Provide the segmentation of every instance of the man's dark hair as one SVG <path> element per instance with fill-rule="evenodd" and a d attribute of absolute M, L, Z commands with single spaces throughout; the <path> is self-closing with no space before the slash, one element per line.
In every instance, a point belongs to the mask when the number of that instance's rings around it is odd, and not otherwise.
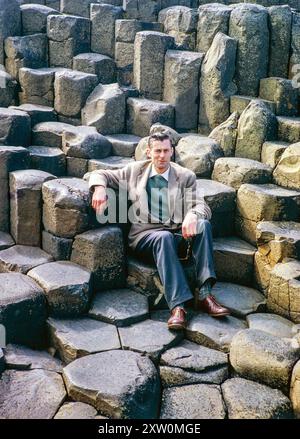
<path fill-rule="evenodd" d="M 152 145 L 152 141 L 162 141 L 168 139 L 170 141 L 171 147 L 173 147 L 173 143 L 171 138 L 168 134 L 164 133 L 157 133 L 150 135 L 148 141 L 148 146 L 150 149 Z"/>

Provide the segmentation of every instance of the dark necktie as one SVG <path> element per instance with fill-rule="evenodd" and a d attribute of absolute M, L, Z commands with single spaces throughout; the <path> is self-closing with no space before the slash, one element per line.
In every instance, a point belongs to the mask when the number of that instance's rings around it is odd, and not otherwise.
<path fill-rule="evenodd" d="M 153 216 L 158 218 L 160 222 L 165 223 L 169 218 L 168 195 L 168 181 L 163 177 L 158 174 L 149 179 L 148 190 L 148 196 L 149 210 Z"/>

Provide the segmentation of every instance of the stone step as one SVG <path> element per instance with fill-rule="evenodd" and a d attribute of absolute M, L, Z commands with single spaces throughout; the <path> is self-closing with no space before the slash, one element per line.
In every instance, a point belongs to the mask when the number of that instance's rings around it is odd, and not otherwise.
<path fill-rule="evenodd" d="M 163 387 L 169 387 L 203 383 L 210 384 L 220 384 L 228 378 L 228 362 L 227 355 L 221 352 L 198 345 L 187 340 L 184 340 L 175 347 L 169 349 L 161 355 L 159 367 L 159 371 Z"/>
<path fill-rule="evenodd" d="M 23 111 L 29 115 L 31 119 L 31 124 L 32 128 L 39 123 L 46 122 L 53 122 L 57 121 L 57 115 L 53 107 L 45 106 L 44 105 L 32 104 L 28 103 L 30 104 L 24 104 L 17 106 L 11 106 L 8 108 L 15 110 Z"/>
<path fill-rule="evenodd" d="M 276 77 L 268 77 L 260 80 L 259 96 L 265 100 L 269 100 L 275 103 L 275 113 L 280 116 L 285 116 L 289 117 L 298 115 L 298 91 L 293 85 L 292 80 Z"/>
<path fill-rule="evenodd" d="M 66 156 L 64 152 L 59 148 L 43 146 L 33 146 L 35 145 L 27 147 L 30 155 L 30 168 L 37 169 L 54 175 L 58 177 L 66 176 Z"/>
<path fill-rule="evenodd" d="M 43 291 L 36 282 L 24 274 L 18 273 L 0 273 L 0 323 L 6 328 L 6 344 L 13 343 L 25 345 L 35 348 L 40 348 L 45 346 L 45 323 L 47 316 L 46 304 Z"/>
<path fill-rule="evenodd" d="M 114 60 L 110 57 L 99 53 L 81 53 L 73 58 L 73 69 L 79 71 L 87 73 L 96 75 L 99 83 L 104 84 L 108 84 L 116 82 L 116 64 Z"/>
<path fill-rule="evenodd" d="M 237 195 L 236 231 L 239 236 L 252 244 L 256 244 L 256 227 L 258 222 L 263 221 L 298 221 L 300 213 L 300 192 L 286 189 L 273 184 L 243 184 L 239 189 Z"/>
<path fill-rule="evenodd" d="M 273 265 L 284 260 L 286 258 L 291 258 L 300 259 L 300 225 L 298 222 L 286 221 L 262 221 L 257 224 L 256 233 L 257 246 L 260 253 L 268 258 L 269 263 Z"/>
<path fill-rule="evenodd" d="M 61 319 L 49 318 L 47 321 L 47 328 L 50 345 L 56 349 L 62 361 L 66 364 L 71 363 L 78 358 L 88 355 L 106 351 L 110 351 L 121 347 L 118 335 L 118 331 L 114 325 L 88 318 L 72 319 Z"/>
<path fill-rule="evenodd" d="M 233 337 L 230 350 L 230 363 L 236 373 L 240 376 L 244 378 L 256 381 L 281 390 L 284 394 L 288 395 L 291 376 L 295 362 L 299 359 L 300 349 L 299 345 L 293 346 L 289 342 L 260 330 L 254 329 L 249 329 L 241 331 Z"/>
<path fill-rule="evenodd" d="M 232 282 L 238 284 L 251 286 L 253 285 L 254 265 L 254 257 L 256 250 L 256 248 L 240 238 L 233 236 L 228 237 L 215 238 L 213 242 L 214 254 L 214 259 L 215 269 L 218 281 Z"/>
<path fill-rule="evenodd" d="M 136 352 L 121 350 L 109 350 L 111 351 L 93 354 L 77 359 L 65 367 L 63 374 L 68 394 L 70 398 L 89 404 L 96 408 L 101 414 L 116 419 L 124 418 L 135 419 L 152 419 L 158 417 L 160 397 L 160 385 L 159 376 L 153 362 L 148 358 Z M 130 387 L 130 395 L 127 394 Z M 143 400 L 143 404 L 139 403 Z"/>
<path fill-rule="evenodd" d="M 289 340 L 294 338 L 299 344 L 300 338 L 300 326 L 294 323 L 287 319 L 275 314 L 267 313 L 261 313 L 257 312 L 259 313 L 254 313 L 247 316 L 247 322 L 250 329 L 258 330 L 266 332 L 276 337 Z"/>
<path fill-rule="evenodd" d="M 9 248 L 16 244 L 15 243 L 11 235 L 5 232 L 0 232 L 0 250 L 8 249 Z"/>
<path fill-rule="evenodd" d="M 278 128 L 278 140 L 290 143 L 299 142 L 300 138 L 300 117 L 293 117 L 277 116 Z"/>
<path fill-rule="evenodd" d="M 30 35 L 40 33 L 46 33 L 47 29 L 47 16 L 52 15 L 60 14 L 60 12 L 44 4 L 32 4 L 31 5 L 29 1 L 28 4 L 22 4 L 20 8 L 21 10 L 22 32 L 23 35 Z"/>
<path fill-rule="evenodd" d="M 275 103 L 269 100 L 259 98 L 251 96 L 239 95 L 234 95 L 230 97 L 230 113 L 236 112 L 240 115 L 247 107 L 251 101 L 255 99 L 256 101 L 261 102 L 267 106 L 267 108 L 275 114 L 276 108 Z"/>
<path fill-rule="evenodd" d="M 273 169 L 275 168 L 279 161 L 282 155 L 289 145 L 289 143 L 288 142 L 278 141 L 268 141 L 263 143 L 262 147 L 261 156 L 261 162 L 269 166 Z"/>
<path fill-rule="evenodd" d="M 215 163 L 212 175 L 212 179 L 224 184 L 231 186 L 235 189 L 238 190 L 242 184 L 246 183 L 253 184 L 264 184 L 272 182 L 272 168 L 258 161 L 244 158 L 230 157 L 218 158 Z"/>
<path fill-rule="evenodd" d="M 37 247 L 28 246 L 22 245 L 15 245 L 7 249 L 0 251 L 0 273 L 4 273 L 15 272 L 25 274 L 30 270 L 38 266 L 52 261 L 52 257 L 44 251 Z"/>
<path fill-rule="evenodd" d="M 160 101 L 141 98 L 129 98 L 127 101 L 127 119 L 126 123 L 127 133 L 142 137 L 148 136 L 150 129 L 153 124 L 158 123 L 174 128 L 174 106 L 170 104 Z"/>
<path fill-rule="evenodd" d="M 63 404 L 56 414 L 53 419 L 100 419 L 97 415 L 97 410 L 93 407 L 91 405 L 79 402 L 68 402 Z M 105 419 L 104 416 L 100 418 Z"/>
<path fill-rule="evenodd" d="M 27 274 L 31 278 L 43 289 L 47 302 L 49 315 L 54 317 L 63 318 L 72 318 L 83 314 L 87 312 L 92 294 L 91 272 L 84 267 L 69 261 L 55 261 L 57 262 L 46 263 L 30 270 Z"/>
<path fill-rule="evenodd" d="M 103 159 L 93 160 L 92 159 L 88 161 L 88 171 L 91 172 L 97 170 L 115 170 L 120 169 L 124 167 L 129 164 L 134 162 L 134 159 L 128 157 L 120 156 L 116 156 L 110 156 Z"/>
<path fill-rule="evenodd" d="M 95 294 L 88 313 L 89 317 L 102 321 L 116 325 L 118 327 L 131 325 L 140 321 L 144 320 L 149 317 L 149 307 L 147 297 L 130 289 L 123 288 L 125 289 L 119 289 L 104 291 Z"/>
<path fill-rule="evenodd" d="M 287 148 L 284 151 L 278 162 L 273 174 L 274 181 L 279 185 L 290 189 L 294 189 L 300 191 L 300 142 L 295 144 L 291 145 Z"/>
<path fill-rule="evenodd" d="M 234 219 L 236 204 L 236 192 L 234 188 L 216 181 L 207 179 L 197 179 L 197 192 L 200 198 L 203 197 L 210 208 L 212 212 L 212 216 L 211 223 L 213 232 L 213 236 L 218 237 L 230 236 L 234 234 Z"/>

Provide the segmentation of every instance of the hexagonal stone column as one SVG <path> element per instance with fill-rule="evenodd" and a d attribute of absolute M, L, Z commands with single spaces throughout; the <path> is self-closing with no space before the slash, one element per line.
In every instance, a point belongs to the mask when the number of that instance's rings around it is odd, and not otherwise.
<path fill-rule="evenodd" d="M 195 51 L 196 41 L 196 33 L 198 17 L 197 9 L 192 9 L 185 6 L 178 5 L 163 9 L 159 12 L 158 21 L 163 24 L 164 28 L 164 32 L 171 36 L 175 37 L 175 42 L 178 49 Z"/>
<path fill-rule="evenodd" d="M 90 355 L 76 360 L 67 366 L 64 370 L 63 374 L 69 396 L 73 399 L 90 404 L 96 408 L 99 412 L 111 418 L 148 419 L 158 418 L 158 407 L 160 399 L 160 389 L 159 378 L 156 369 L 151 360 L 135 352 L 120 350 L 113 350 L 111 351 Z M 128 395 L 128 388 L 130 388 L 130 392 Z"/>
<path fill-rule="evenodd" d="M 196 46 L 198 52 L 206 52 L 210 47 L 215 36 L 218 32 L 222 32 L 224 34 L 228 34 L 229 21 L 231 10 L 230 6 L 225 5 L 217 3 L 211 4 L 200 4 L 198 11 L 199 16 L 198 18 L 197 41 L 197 48 Z"/>
<path fill-rule="evenodd" d="M 183 340 L 178 346 L 169 349 L 161 355 L 159 368 L 161 380 L 164 387 L 170 387 L 182 385 L 205 383 L 210 384 L 221 384 L 228 376 L 228 364 L 227 355 L 221 352 L 198 345 L 187 340 Z"/>
<path fill-rule="evenodd" d="M 19 94 L 19 99 L 21 104 L 29 103 L 34 104 L 50 106 L 53 106 L 54 102 L 54 89 L 55 69 L 47 68 L 36 69 L 23 67 L 19 71 L 19 80 L 21 88 L 21 92 Z"/>
<path fill-rule="evenodd" d="M 27 67 L 35 69 L 46 67 L 48 66 L 48 45 L 47 36 L 41 33 L 27 36 L 9 37 L 5 40 L 5 52 L 7 57 L 5 61 L 5 65 L 8 73 L 10 73 L 14 78 L 18 79 L 19 69 L 23 67 Z"/>
<path fill-rule="evenodd" d="M 49 318 L 47 321 L 48 333 L 50 344 L 52 346 L 57 350 L 64 363 L 68 364 L 77 359 L 86 355 L 88 355 L 121 348 L 117 329 L 114 325 L 87 318 L 65 320 Z"/>
<path fill-rule="evenodd" d="M 268 77 L 275 77 L 288 78 L 289 56 L 291 40 L 292 17 L 293 15 L 290 6 L 286 5 L 282 6 L 273 5 L 268 9 L 269 17 L 270 40 L 269 63 Z"/>
<path fill-rule="evenodd" d="M 193 171 L 197 177 L 202 178 L 210 177 L 216 160 L 224 155 L 218 143 L 213 139 L 199 135 L 192 134 L 183 137 L 178 143 L 175 152 L 175 159 L 176 163 Z"/>
<path fill-rule="evenodd" d="M 96 53 L 84 53 L 76 56 L 73 60 L 73 69 L 87 73 L 97 75 L 99 83 L 104 84 L 114 83 L 116 80 L 116 68 L 115 61 L 111 57 L 104 55 Z"/>
<path fill-rule="evenodd" d="M 46 231 L 63 238 L 71 238 L 78 234 L 88 229 L 89 223 L 89 195 L 88 184 L 80 179 L 72 178 L 65 178 L 51 181 L 43 184 L 42 191 L 44 204 L 43 209 L 43 223 Z"/>
<path fill-rule="evenodd" d="M 215 385 L 199 384 L 194 384 L 192 385 L 175 387 L 164 389 L 162 397 L 162 404 L 161 408 L 160 419 L 188 419 L 192 418 L 197 419 L 225 419 L 225 405 L 223 401 L 220 387 Z"/>
<path fill-rule="evenodd" d="M 114 134 L 123 133 L 125 126 L 126 96 L 124 92 L 117 83 L 113 84 L 103 85 L 99 84 L 89 96 L 82 110 L 82 123 L 86 125 L 96 127 L 99 132 L 104 135 L 107 134 Z"/>
<path fill-rule="evenodd" d="M 90 51 L 90 19 L 69 15 L 50 15 L 47 19 L 47 35 L 49 39 L 49 62 L 50 66 L 72 68 L 73 61 L 73 57 L 81 53 L 85 53 Z"/>
<path fill-rule="evenodd" d="M 10 215 L 11 233 L 17 244 L 33 246 L 40 246 L 41 242 L 42 212 L 42 184 L 55 178 L 55 176 L 39 170 L 23 170 L 10 173 Z"/>
<path fill-rule="evenodd" d="M 258 161 L 244 158 L 228 157 L 224 158 L 219 158 L 215 163 L 212 175 L 212 179 L 233 187 L 234 189 L 238 190 L 242 184 L 246 183 L 257 184 L 264 184 L 272 181 L 272 168 Z"/>
<path fill-rule="evenodd" d="M 28 150 L 30 154 L 30 168 L 36 169 L 52 174 L 56 176 L 62 176 L 66 174 L 66 157 L 64 153 L 58 148 L 49 147 L 45 146 L 29 146 Z"/>
<path fill-rule="evenodd" d="M 21 6 L 22 27 L 23 35 L 30 35 L 38 33 L 46 33 L 47 29 L 47 19 L 48 15 L 58 15 L 61 13 L 54 9 L 44 5 L 44 4 L 25 4 Z"/>
<path fill-rule="evenodd" d="M 299 271 L 300 267 L 300 261 L 291 259 L 287 262 L 277 264 L 270 273 L 270 283 L 268 293 L 268 298 L 267 303 L 268 309 L 289 319 L 296 323 L 300 323 L 299 299 L 300 287 Z"/>
<path fill-rule="evenodd" d="M 1 207 L 0 212 L 0 230 L 7 232 L 9 231 L 9 187 L 9 173 L 18 169 L 25 169 L 29 167 L 29 154 L 27 149 L 22 147 L 6 146 L 1 146 L 0 151 L 0 160 L 1 164 L 0 171 L 0 203 Z"/>
<path fill-rule="evenodd" d="M 237 196 L 237 205 L 236 226 L 237 234 L 247 241 L 254 244 L 256 243 L 256 226 L 258 222 L 263 220 L 268 221 L 297 221 L 300 213 L 300 192 L 284 189 L 273 184 L 262 184 L 258 185 L 250 184 L 243 184 L 238 191 Z"/>
<path fill-rule="evenodd" d="M 241 378 L 233 378 L 226 381 L 222 385 L 222 391 L 225 403 L 227 407 L 229 419 L 289 419 L 293 418 L 290 400 L 280 391 L 278 389 L 274 389 L 259 383 Z"/>
<path fill-rule="evenodd" d="M 257 224 L 256 232 L 256 236 L 258 251 L 268 259 L 269 263 L 273 265 L 284 260 L 286 258 L 300 259 L 300 225 L 298 222 L 286 221 L 263 221 Z"/>
<path fill-rule="evenodd" d="M 122 18 L 123 14 L 122 8 L 117 6 L 106 4 L 92 4 L 90 12 L 91 22 L 91 50 L 94 52 L 100 53 L 107 56 L 114 57 L 115 51 L 115 21 Z"/>
<path fill-rule="evenodd" d="M 91 273 L 83 267 L 68 261 L 60 261 L 44 264 L 29 271 L 28 276 L 34 279 L 43 289 L 45 293 L 48 305 L 50 315 L 57 317 L 72 317 L 80 315 L 86 312 L 88 307 L 91 295 L 91 282 L 90 284 Z"/>
<path fill-rule="evenodd" d="M 262 146 L 265 141 L 277 139 L 277 119 L 273 112 L 267 107 L 265 103 L 256 99 L 251 101 L 250 103 L 242 113 L 239 119 L 238 126 L 238 134 L 236 143 L 235 156 L 260 161 L 261 157 Z"/>
<path fill-rule="evenodd" d="M 292 189 L 300 190 L 300 143 L 296 143 L 287 147 L 280 158 L 278 163 L 274 171 L 273 175 L 275 182 L 281 186 Z"/>
<path fill-rule="evenodd" d="M 201 66 L 201 75 L 199 81 L 199 92 L 200 96 L 199 115 L 199 132 L 208 135 L 210 131 L 228 118 L 230 114 L 230 96 L 235 94 L 237 89 L 236 85 L 233 81 L 237 47 L 237 41 L 221 33 L 217 33 L 209 49 L 206 54 Z"/>
<path fill-rule="evenodd" d="M 81 265 L 89 269 L 93 275 L 93 286 L 94 290 L 102 290 L 116 288 L 122 288 L 125 284 L 125 266 L 124 245 L 122 232 L 120 228 L 116 226 L 106 226 L 97 230 L 92 230 L 76 236 L 74 242 L 71 257 L 71 261 Z"/>
<path fill-rule="evenodd" d="M 167 326 L 166 322 L 156 321 L 149 319 L 142 322 L 136 323 L 126 327 L 120 327 L 118 331 L 119 333 L 122 349 L 136 351 L 148 355 L 156 364 L 159 360 L 161 355 L 165 350 L 174 346 L 180 342 L 183 338 L 183 331 L 170 331 Z"/>
<path fill-rule="evenodd" d="M 22 111 L 4 108 L 0 108 L 0 143 L 6 145 L 14 145 L 27 147 L 30 144 L 31 128 L 30 116 Z"/>
<path fill-rule="evenodd" d="M 6 327 L 6 342 L 24 344 L 33 347 L 40 348 L 45 345 L 45 323 L 47 315 L 45 297 L 42 289 L 29 277 L 19 273 L 5 273 L 0 275 L 0 323 Z"/>
<path fill-rule="evenodd" d="M 299 357 L 300 351 L 299 347 L 294 347 L 288 342 L 262 331 L 251 329 L 247 329 L 238 333 L 232 340 L 230 351 L 230 361 L 232 366 L 237 373 L 244 378 L 254 380 L 281 390 L 287 395 L 289 391 L 289 386 L 292 370 L 296 361 Z"/>
<path fill-rule="evenodd" d="M 0 251 L 0 273 L 17 272 L 25 274 L 30 270 L 35 267 L 42 264 L 52 261 L 52 257 L 38 247 L 27 246 L 23 245 L 15 245 L 7 249 Z"/>
<path fill-rule="evenodd" d="M 199 78 L 201 65 L 203 58 L 203 54 L 185 51 L 171 50 L 167 50 L 165 57 L 164 83 L 163 100 L 174 105 L 175 109 L 175 127 L 179 132 L 192 130 L 197 131 L 198 122 Z"/>
<path fill-rule="evenodd" d="M 79 117 L 82 109 L 84 106 L 88 97 L 91 93 L 98 83 L 98 79 L 96 75 L 88 74 L 83 72 L 71 71 L 66 70 L 61 72 L 57 72 L 55 76 L 54 89 L 55 96 L 54 107 L 59 114 L 69 117 Z"/>
<path fill-rule="evenodd" d="M 149 132 L 153 124 L 158 123 L 174 128 L 175 119 L 175 114 L 173 105 L 159 101 L 139 98 L 127 98 L 127 132 L 141 137 L 145 137 L 149 135 Z"/>
<path fill-rule="evenodd" d="M 229 31 L 229 36 L 239 41 L 237 52 L 237 60 L 235 78 L 238 88 L 239 94 L 243 94 L 253 96 L 257 96 L 259 84 L 259 80 L 267 76 L 269 39 L 268 16 L 267 9 L 258 5 L 242 4 L 234 8 L 230 14 Z M 252 56 L 255 52 L 255 57 Z"/>
<path fill-rule="evenodd" d="M 174 38 L 163 33 L 160 32 L 145 31 L 137 33 L 134 45 L 134 85 L 145 98 L 161 100 L 163 89 L 163 82 L 164 60 L 166 51 L 174 48 Z"/>
<path fill-rule="evenodd" d="M 116 325 L 116 326 L 121 327 L 129 325 L 143 320 L 149 317 L 149 309 L 147 297 L 128 288 L 120 289 L 102 291 L 95 295 L 88 314 L 92 318 Z"/>
<path fill-rule="evenodd" d="M 215 238 L 213 242 L 215 270 L 219 281 L 231 282 L 244 285 L 252 286 L 253 281 L 254 261 L 254 255 L 256 251 L 255 247 L 240 239 L 233 236 L 234 237 Z"/>
<path fill-rule="evenodd" d="M 199 178 L 201 179 L 197 179 L 197 190 L 200 197 L 204 197 L 212 212 L 211 224 L 213 231 L 213 236 L 218 237 L 230 236 L 234 234 L 234 221 L 236 201 L 236 191 L 231 187 L 212 180 Z"/>
<path fill-rule="evenodd" d="M 0 3 L 0 64 L 4 64 L 5 55 L 4 50 L 4 41 L 6 37 L 13 35 L 21 35 L 21 15 L 19 2 L 15 0 L 1 0 Z"/>
<path fill-rule="evenodd" d="M 4 71 L 0 70 L 0 85 L 1 83 L 0 92 L 0 106 L 3 107 L 7 107 L 16 103 L 17 93 L 18 88 L 17 85 L 17 81 L 15 81 L 11 75 Z"/>
<path fill-rule="evenodd" d="M 270 77 L 268 78 L 264 78 L 260 80 L 260 86 L 259 95 L 262 99 L 269 100 L 275 102 L 276 110 L 276 115 L 289 116 L 298 116 L 298 91 L 293 85 L 292 80 L 282 78 L 274 77 Z"/>
<path fill-rule="evenodd" d="M 6 419 L 52 419 L 66 397 L 66 393 L 63 381 L 61 375 L 55 372 L 39 369 L 29 371 L 23 371 L 7 370 L 2 376 L 0 383 L 0 391 L 3 396 L 0 403 L 0 407 L 1 415 Z M 47 398 L 45 398 L 45 389 L 47 389 Z"/>

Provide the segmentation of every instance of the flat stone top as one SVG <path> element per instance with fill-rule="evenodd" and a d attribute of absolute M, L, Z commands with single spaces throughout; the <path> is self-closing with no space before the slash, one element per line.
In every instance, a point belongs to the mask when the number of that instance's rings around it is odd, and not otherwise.
<path fill-rule="evenodd" d="M 234 197 L 236 193 L 235 189 L 222 183 L 217 182 L 213 180 L 205 179 L 197 179 L 196 182 L 197 186 L 197 190 L 203 190 L 204 192 L 204 196 L 209 197 L 211 197 L 224 193 L 232 194 Z"/>
<path fill-rule="evenodd" d="M 277 116 L 277 120 L 280 122 L 282 122 L 295 125 L 299 125 L 300 123 L 300 117 L 291 117 L 281 116 Z"/>
<path fill-rule="evenodd" d="M 55 77 L 56 79 L 65 78 L 63 79 L 74 80 L 72 79 L 77 80 L 89 78 L 97 79 L 97 75 L 80 71 L 78 70 L 64 70 L 62 71 L 56 72 Z"/>
<path fill-rule="evenodd" d="M 160 364 L 162 365 L 174 367 L 179 367 L 183 369 L 189 369 L 195 372 L 200 372 L 220 364 L 227 365 L 228 361 L 227 356 L 225 353 L 196 344 L 187 340 L 183 340 L 179 345 L 173 348 L 169 349 L 161 355 Z"/>
<path fill-rule="evenodd" d="M 253 246 L 247 242 L 237 237 L 233 236 L 231 237 L 225 237 L 215 238 L 213 242 L 214 251 L 215 250 L 217 250 L 231 252 L 236 252 L 244 254 L 253 256 L 256 251 L 257 251 L 256 247 Z"/>
<path fill-rule="evenodd" d="M 51 289 L 56 289 L 62 287 L 62 286 L 77 285 L 89 282 L 91 274 L 87 269 L 77 264 L 73 263 L 69 261 L 60 261 L 56 262 L 52 262 L 38 266 L 28 272 L 28 276 L 32 277 L 34 279 L 43 284 L 43 287 Z"/>
<path fill-rule="evenodd" d="M 44 171 L 33 169 L 25 170 L 14 171 L 10 173 L 10 183 L 14 182 L 15 187 L 19 189 L 26 188 L 30 187 L 30 189 L 41 190 L 42 184 L 46 181 L 56 179 L 54 175 Z"/>
<path fill-rule="evenodd" d="M 21 4 L 20 7 L 21 11 L 25 11 L 28 10 L 34 12 L 34 11 L 38 11 L 43 13 L 54 14 L 52 13 L 57 13 L 59 12 L 50 7 L 44 5 L 38 4 Z"/>
<path fill-rule="evenodd" d="M 66 131 L 70 132 L 69 131 L 73 132 L 75 128 L 75 127 L 69 124 L 64 123 L 60 122 L 42 122 L 37 124 L 36 124 L 33 129 L 36 132 L 53 132 L 59 134 L 64 134 L 62 133 Z"/>
<path fill-rule="evenodd" d="M 44 183 L 43 187 L 55 192 L 59 192 L 61 196 L 65 195 L 74 196 L 75 194 L 78 195 L 82 192 L 88 192 L 88 183 L 81 179 L 74 177 L 65 177 L 67 178 L 62 178 L 54 180 L 49 181 Z"/>
<path fill-rule="evenodd" d="M 152 100 L 144 98 L 128 98 L 126 102 L 130 105 L 131 104 L 136 107 L 141 111 L 152 108 L 154 109 L 158 107 L 174 107 L 169 103 L 156 100 Z"/>
<path fill-rule="evenodd" d="M 28 270 L 35 266 L 43 264 L 49 262 L 53 260 L 52 256 L 47 253 L 38 247 L 27 246 L 23 245 L 15 245 L 7 249 L 0 251 L 0 259 L 1 263 L 5 264 L 18 266 L 21 268 L 28 268 Z"/>
<path fill-rule="evenodd" d="M 65 155 L 61 149 L 59 148 L 43 146 L 33 146 L 35 145 L 28 147 L 28 150 L 30 154 L 38 155 L 42 157 L 50 157 L 48 156 L 54 157 L 59 155 L 64 156 L 66 156 Z"/>
<path fill-rule="evenodd" d="M 221 165 L 225 166 L 226 165 L 230 167 L 230 166 L 238 168 L 245 168 L 251 170 L 257 170 L 272 171 L 271 167 L 265 164 L 258 161 L 246 158 L 228 157 L 222 157 L 217 159 L 215 166 Z"/>
<path fill-rule="evenodd" d="M 64 368 L 64 376 L 68 378 L 74 385 L 97 392 L 101 390 L 102 394 L 118 394 L 124 389 L 136 386 L 137 376 L 141 381 L 145 380 L 144 376 L 150 374 L 153 376 L 157 374 L 155 367 L 151 360 L 139 353 L 127 350 L 110 350 L 112 351 L 103 352 L 86 356 L 78 359 L 74 361 Z"/>
<path fill-rule="evenodd" d="M 21 152 L 25 153 L 27 152 L 27 148 L 15 146 L 0 145 L 0 156 L 5 154 L 6 156 L 8 152 L 9 153 L 14 153 Z"/>
<path fill-rule="evenodd" d="M 204 53 L 199 52 L 195 52 L 180 50 L 167 50 L 166 55 L 167 58 L 171 58 L 175 60 L 184 61 L 194 61 L 199 60 L 200 62 L 203 57 L 204 57 Z"/>
<path fill-rule="evenodd" d="M 28 103 L 24 104 L 23 104 L 17 107 L 9 107 L 17 110 L 31 112 L 37 111 L 42 112 L 53 112 L 54 110 L 54 108 L 52 107 L 35 104 L 31 104 Z"/>
<path fill-rule="evenodd" d="M 43 294 L 43 291 L 32 279 L 25 275 L 18 273 L 0 273 L 0 305 L 5 305 L 11 303 L 13 303 L 17 300 L 27 299 L 31 297 Z"/>
<path fill-rule="evenodd" d="M 29 118 L 29 115 L 27 114 L 23 111 L 17 110 L 10 108 L 5 108 L 1 107 L 0 110 L 0 118 L 5 117 L 18 117 Z"/>
<path fill-rule="evenodd" d="M 285 189 L 281 187 L 274 184 L 244 184 L 240 187 L 239 191 L 246 191 L 259 193 L 264 194 L 269 196 L 282 197 L 300 197 L 300 191 Z"/>
<path fill-rule="evenodd" d="M 300 333 L 300 328 L 292 322 L 287 319 L 275 314 L 267 313 L 255 313 L 247 316 L 247 321 L 250 329 L 255 329 L 267 332 L 275 336 L 286 338 L 291 338 L 295 336 L 299 331 Z"/>
<path fill-rule="evenodd" d="M 300 240 L 300 223 L 289 221 L 263 221 L 257 224 L 257 230 L 263 233 L 267 233 L 271 235 L 270 238 L 273 239 L 285 238 L 289 238 L 293 240 Z"/>
<path fill-rule="evenodd" d="M 90 53 L 83 53 L 79 54 L 74 57 L 75 60 L 88 60 L 97 61 L 108 60 L 112 60 L 112 58 L 106 55 L 103 55 L 103 54 L 88 52 Z"/>
<path fill-rule="evenodd" d="M 139 143 L 139 142 L 142 138 L 138 136 L 131 134 L 116 134 L 112 135 L 107 135 L 106 137 L 110 142 L 116 141 L 124 143 L 130 143 L 128 144 L 135 143 Z"/>
<path fill-rule="evenodd" d="M 288 262 L 284 263 L 280 263 L 276 264 L 272 271 L 272 275 L 278 276 L 285 280 L 289 282 L 290 281 L 294 280 L 294 281 L 299 283 L 299 287 L 300 285 L 300 261 L 291 259 Z"/>
<path fill-rule="evenodd" d="M 102 240 L 112 235 L 114 236 L 119 235 L 120 238 L 122 238 L 122 232 L 120 228 L 116 225 L 107 225 L 109 226 L 101 227 L 103 228 L 89 230 L 80 234 L 76 235 L 75 239 L 82 239 L 88 241 L 89 241 L 94 245 L 100 244 Z"/>

